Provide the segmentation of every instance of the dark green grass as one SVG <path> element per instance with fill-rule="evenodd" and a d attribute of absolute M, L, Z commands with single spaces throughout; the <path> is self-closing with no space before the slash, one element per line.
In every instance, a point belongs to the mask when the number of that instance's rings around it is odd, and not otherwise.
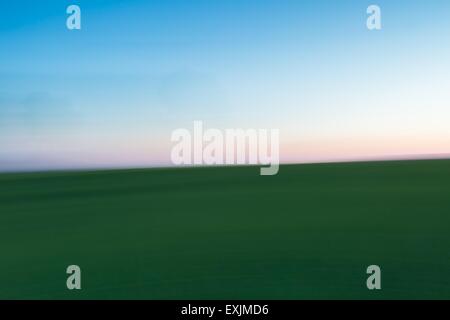
<path fill-rule="evenodd" d="M 259 176 L 259 169 L 254 167 L 164 169 L 84 172 L 0 174 L 0 298 L 114 299 L 118 298 L 167 299 L 242 299 L 369 298 L 450 298 L 450 160 L 386 162 L 282 166 L 277 176 Z M 366 267 L 372 263 L 382 267 L 382 290 L 375 292 L 366 289 Z M 66 290 L 66 266 L 77 263 L 82 269 L 82 291 Z"/>

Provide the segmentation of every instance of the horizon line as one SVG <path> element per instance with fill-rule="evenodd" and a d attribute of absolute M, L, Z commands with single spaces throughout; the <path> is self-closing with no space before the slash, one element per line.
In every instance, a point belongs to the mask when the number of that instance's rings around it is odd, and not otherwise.
<path fill-rule="evenodd" d="M 163 169 L 168 170 L 172 169 L 217 168 L 240 167 L 255 167 L 259 168 L 269 166 L 271 164 L 230 164 L 208 165 L 203 164 L 197 165 L 172 165 L 163 164 L 150 166 L 149 165 L 121 166 L 110 166 L 104 165 L 80 167 L 82 166 L 37 169 L 32 168 L 15 170 L 16 169 L 6 170 L 0 169 L 0 175 L 7 174 L 47 173 L 70 172 L 89 172 L 110 171 L 114 171 Z M 326 164 L 364 163 L 391 162 L 421 161 L 444 160 L 450 160 L 450 153 L 444 153 L 442 154 L 406 155 L 398 156 L 385 156 L 361 157 L 350 159 L 333 159 L 301 162 L 295 161 L 280 162 L 279 166 L 303 165 Z"/>

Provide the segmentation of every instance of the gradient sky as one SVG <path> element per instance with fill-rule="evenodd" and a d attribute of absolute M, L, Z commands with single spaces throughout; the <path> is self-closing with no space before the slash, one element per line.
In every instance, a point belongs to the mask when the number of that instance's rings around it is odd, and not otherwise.
<path fill-rule="evenodd" d="M 310 0 L 178 0 L 140 1 L 136 0 L 36 1 L 0 1 L 0 171 L 68 168 L 157 166 L 170 164 L 171 132 L 180 127 L 192 129 L 194 120 L 201 120 L 209 128 L 280 128 L 280 155 L 283 162 L 300 162 L 432 156 L 450 154 L 450 4 L 448 0 L 418 1 Z M 382 31 L 369 31 L 366 27 L 366 7 L 375 3 L 382 8 Z M 70 32 L 66 27 L 66 6 L 78 3 L 82 12 L 82 30 Z"/>

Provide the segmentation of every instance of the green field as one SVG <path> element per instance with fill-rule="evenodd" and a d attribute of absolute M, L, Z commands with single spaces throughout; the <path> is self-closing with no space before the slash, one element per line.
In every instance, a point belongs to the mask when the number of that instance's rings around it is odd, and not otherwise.
<path fill-rule="evenodd" d="M 278 176 L 259 176 L 259 169 L 255 167 L 194 168 L 7 174 L 0 174 L 0 299 L 132 299 L 338 299 L 423 298 L 450 299 L 450 160 L 430 160 L 281 166 Z M 378 264 L 382 270 L 382 291 L 369 291 L 366 287 L 366 266 Z M 82 268 L 82 290 L 69 291 L 66 287 L 66 267 L 73 263 Z"/>

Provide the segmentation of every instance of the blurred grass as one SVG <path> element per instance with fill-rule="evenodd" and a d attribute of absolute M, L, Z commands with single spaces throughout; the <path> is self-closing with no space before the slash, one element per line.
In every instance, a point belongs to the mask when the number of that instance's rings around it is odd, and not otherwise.
<path fill-rule="evenodd" d="M 450 299 L 450 161 L 445 160 L 292 165 L 281 166 L 278 176 L 260 176 L 257 167 L 190 168 L 75 172 L 0 174 L 0 298 L 11 299 L 254 299 L 357 298 L 361 299 L 398 298 Z M 382 270 L 382 291 L 366 290 L 366 267 L 372 264 L 380 265 Z M 76 264 L 82 268 L 82 291 L 66 290 L 66 266 Z"/>

